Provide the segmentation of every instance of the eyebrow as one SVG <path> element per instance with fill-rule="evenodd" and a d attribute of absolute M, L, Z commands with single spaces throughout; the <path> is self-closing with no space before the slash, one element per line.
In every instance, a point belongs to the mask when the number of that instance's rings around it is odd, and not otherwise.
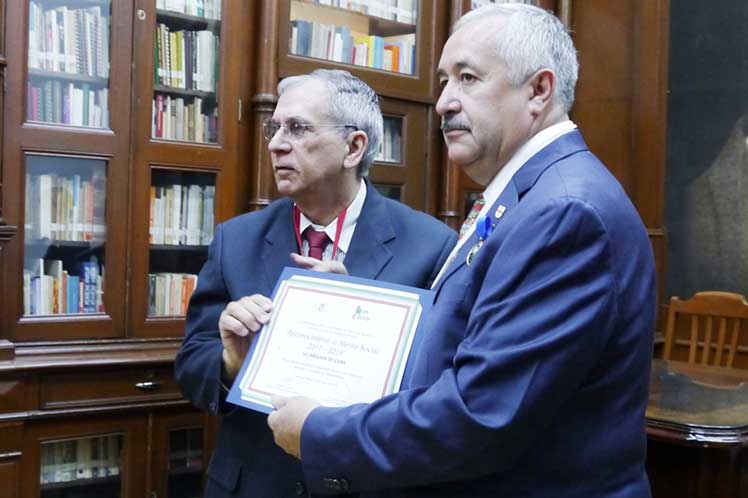
<path fill-rule="evenodd" d="M 467 68 L 472 70 L 481 75 L 484 73 L 478 70 L 469 60 L 461 60 L 454 64 L 458 70 L 461 70 Z M 449 72 L 442 68 L 438 68 L 436 73 L 437 77 L 447 76 L 448 73 Z"/>

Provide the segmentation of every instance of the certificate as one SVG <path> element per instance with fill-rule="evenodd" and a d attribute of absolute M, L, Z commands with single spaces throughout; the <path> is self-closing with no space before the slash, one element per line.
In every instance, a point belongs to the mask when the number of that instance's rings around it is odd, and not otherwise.
<path fill-rule="evenodd" d="M 256 337 L 227 398 L 229 402 L 268 413 L 272 410 L 271 395 L 294 396 L 299 395 L 313 398 L 325 406 L 345 406 L 356 403 L 368 403 L 399 390 L 408 357 L 417 334 L 419 320 L 432 303 L 433 295 L 430 291 L 352 277 L 286 268 L 281 276 L 274 292 L 271 318 Z"/>

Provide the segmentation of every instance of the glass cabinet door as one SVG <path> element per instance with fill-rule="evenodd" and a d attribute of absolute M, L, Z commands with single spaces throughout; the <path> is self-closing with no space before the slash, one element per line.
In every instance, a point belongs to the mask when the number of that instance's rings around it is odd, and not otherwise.
<path fill-rule="evenodd" d="M 148 317 L 180 317 L 185 315 L 188 302 L 197 284 L 197 275 L 207 257 L 207 249 L 213 237 L 215 193 L 215 173 L 155 168 L 152 172 L 150 192 L 150 244 L 148 284 Z"/>
<path fill-rule="evenodd" d="M 29 121 L 99 128 L 109 128 L 109 103 L 110 24 L 111 14 L 110 0 L 31 0 L 29 4 L 28 49 L 27 115 Z"/>
<path fill-rule="evenodd" d="M 221 0 L 157 0 L 154 40 L 154 92 L 152 104 L 152 138 L 167 140 L 203 143 L 216 143 L 218 135 L 218 83 L 220 52 L 221 14 Z"/>
<path fill-rule="evenodd" d="M 106 161 L 96 158 L 72 157 L 44 155 L 28 155 L 26 159 L 23 295 L 23 316 L 104 313 L 104 289 L 106 232 L 105 209 L 107 174 Z"/>
<path fill-rule="evenodd" d="M 198 427 L 174 429 L 169 431 L 168 466 L 168 498 L 199 498 L 202 494 L 203 466 L 203 429 Z"/>
<path fill-rule="evenodd" d="M 203 496 L 204 480 L 204 471 L 210 454 L 208 449 L 206 436 L 210 432 L 205 430 L 205 414 L 192 410 L 181 410 L 180 412 L 162 413 L 153 416 L 151 446 L 152 450 L 151 472 L 152 478 L 149 485 L 150 496 L 162 498 L 198 498 Z"/>
<path fill-rule="evenodd" d="M 41 443 L 40 462 L 39 494 L 41 498 L 72 498 L 102 496 L 109 498 L 117 498 L 122 496 L 122 462 L 123 436 L 118 434 L 93 437 L 61 440 Z"/>
<path fill-rule="evenodd" d="M 346 1 L 340 0 L 317 0 L 311 1 L 291 0 L 290 13 L 291 28 L 289 46 L 289 54 L 321 59 L 410 75 L 415 74 L 416 39 L 418 0 L 401 0 L 396 3 L 371 0 Z"/>
<path fill-rule="evenodd" d="M 403 120 L 401 117 L 385 116 L 383 118 L 383 134 L 379 152 L 375 158 L 376 162 L 397 163 L 401 163 L 402 154 L 401 152 L 402 124 Z"/>

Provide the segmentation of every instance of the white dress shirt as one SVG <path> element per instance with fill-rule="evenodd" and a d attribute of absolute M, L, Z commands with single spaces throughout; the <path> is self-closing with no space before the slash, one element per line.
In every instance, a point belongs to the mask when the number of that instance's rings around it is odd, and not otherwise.
<path fill-rule="evenodd" d="M 338 243 L 338 249 L 335 258 L 336 261 L 342 262 L 347 252 L 351 241 L 366 197 L 367 189 L 365 181 L 362 179 L 356 196 L 347 209 L 340 236 Z M 311 225 L 315 231 L 324 231 L 328 236 L 331 241 L 335 241 L 336 233 L 337 229 L 338 217 L 331 221 L 327 226 L 323 226 L 312 223 L 302 212 L 300 218 L 300 225 L 299 230 L 302 235 L 302 256 L 308 256 L 309 252 L 309 243 L 303 235 L 305 230 Z M 330 261 L 332 257 L 333 243 L 331 242 L 326 247 L 323 253 L 322 261 Z"/>

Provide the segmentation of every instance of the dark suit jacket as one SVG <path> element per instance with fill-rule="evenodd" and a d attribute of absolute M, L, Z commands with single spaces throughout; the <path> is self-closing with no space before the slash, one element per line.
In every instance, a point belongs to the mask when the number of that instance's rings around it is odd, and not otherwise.
<path fill-rule="evenodd" d="M 306 495 L 300 463 L 275 445 L 264 414 L 226 404 L 220 378 L 222 346 L 217 326 L 220 314 L 228 302 L 257 293 L 270 296 L 283 267 L 293 265 L 288 254 L 299 251 L 293 228 L 292 201 L 283 198 L 260 211 L 239 216 L 217 227 L 208 260 L 200 273 L 197 287 L 191 299 L 186 321 L 186 336 L 175 362 L 176 377 L 183 394 L 197 406 L 222 415 L 217 446 L 208 469 L 206 498 L 237 496 L 279 498 Z M 454 244 L 457 236 L 450 228 L 431 217 L 380 195 L 372 185 L 368 183 L 367 196 L 344 262 L 351 275 L 422 287 L 430 285 Z"/>
<path fill-rule="evenodd" d="M 654 263 L 650 243 L 642 221 L 617 181 L 588 149 L 577 131 L 564 135 L 535 155 L 517 172 L 490 212 L 494 214 L 499 204 L 507 207 L 470 266 L 465 264 L 467 252 L 478 240 L 474 234 L 436 287 L 436 303 L 425 323 L 423 339 L 410 367 L 405 389 L 371 404 L 340 408 L 316 408 L 302 429 L 301 452 L 307 485 L 315 492 L 342 490 L 376 490 L 365 496 L 430 497 L 646 498 L 651 494 L 644 468 L 646 444 L 644 412 L 646 407 L 655 310 Z"/>

